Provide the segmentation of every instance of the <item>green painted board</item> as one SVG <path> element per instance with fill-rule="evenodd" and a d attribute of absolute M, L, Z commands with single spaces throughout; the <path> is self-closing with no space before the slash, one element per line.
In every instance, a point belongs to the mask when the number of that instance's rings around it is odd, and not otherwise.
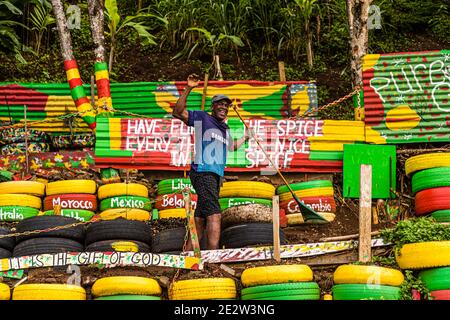
<path fill-rule="evenodd" d="M 357 144 L 344 144 L 343 169 L 343 196 L 349 198 L 359 198 L 360 194 L 360 164 L 372 165 L 372 198 L 379 199 L 395 198 L 395 194 L 389 189 L 396 190 L 396 146 Z"/>

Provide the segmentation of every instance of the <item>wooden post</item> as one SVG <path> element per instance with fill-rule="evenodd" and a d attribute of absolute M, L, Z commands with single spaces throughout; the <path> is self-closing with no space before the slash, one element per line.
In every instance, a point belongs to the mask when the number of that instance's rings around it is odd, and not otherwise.
<path fill-rule="evenodd" d="M 274 254 L 274 258 L 277 262 L 281 262 L 280 249 L 280 237 L 279 228 L 280 230 L 279 223 L 279 196 L 277 195 L 273 197 L 272 203 L 273 207 L 273 242 Z"/>
<path fill-rule="evenodd" d="M 202 99 L 201 108 L 201 110 L 204 110 L 205 104 L 207 93 L 207 89 L 209 74 L 207 73 L 205 73 L 204 83 Z"/>
<path fill-rule="evenodd" d="M 201 258 L 201 253 L 199 241 L 196 228 L 194 214 L 192 210 L 191 201 L 191 195 L 189 191 L 184 191 L 182 192 L 183 196 L 188 223 L 189 233 L 193 251 L 194 252 L 194 256 L 198 258 Z"/>
<path fill-rule="evenodd" d="M 94 108 L 95 104 L 95 76 L 93 75 L 91 75 L 91 104 Z"/>
<path fill-rule="evenodd" d="M 55 205 L 53 209 L 55 215 L 61 215 L 61 211 L 62 209 L 61 205 Z"/>
<path fill-rule="evenodd" d="M 371 259 L 371 217 L 372 183 L 372 165 L 361 165 L 360 170 L 360 195 L 359 218 L 359 262 L 369 262 Z"/>
<path fill-rule="evenodd" d="M 26 168 L 26 173 L 28 176 L 29 172 L 29 155 L 28 157 L 29 152 L 28 147 L 29 147 L 28 142 L 28 136 L 27 117 L 27 107 L 28 106 L 24 105 L 24 120 L 25 138 L 25 148 L 26 164 L 25 162 Z"/>
<path fill-rule="evenodd" d="M 279 69 L 280 81 L 282 82 L 286 82 L 285 67 L 285 66 L 283 61 L 279 61 L 278 63 Z"/>

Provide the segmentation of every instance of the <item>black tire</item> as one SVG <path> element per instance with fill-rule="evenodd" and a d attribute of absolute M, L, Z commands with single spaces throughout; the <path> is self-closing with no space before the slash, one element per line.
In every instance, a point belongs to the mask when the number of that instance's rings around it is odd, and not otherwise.
<path fill-rule="evenodd" d="M 10 237 L 6 238 L 0 238 L 0 247 L 9 251 L 12 251 L 15 245 L 15 241 L 14 237 Z M 0 227 L 0 235 L 5 235 L 10 234 L 10 230 L 8 228 Z"/>
<path fill-rule="evenodd" d="M 222 231 L 221 238 L 221 247 L 230 248 L 239 248 L 248 246 L 261 245 L 273 245 L 273 227 L 271 223 L 248 223 L 230 227 Z M 280 228 L 280 244 L 287 244 L 284 233 Z"/>
<path fill-rule="evenodd" d="M 83 252 L 84 248 L 83 245 L 76 241 L 68 239 L 63 238 L 45 237 L 35 238 L 26 240 L 19 243 L 14 249 L 13 253 L 13 257 L 27 256 L 30 255 L 47 254 L 67 252 Z"/>
<path fill-rule="evenodd" d="M 121 219 L 102 221 L 93 223 L 87 227 L 85 242 L 86 246 L 98 241 L 118 239 L 141 241 L 149 245 L 151 244 L 151 239 L 152 235 L 150 226 L 144 222 L 140 221 Z"/>
<path fill-rule="evenodd" d="M 178 228 L 162 230 L 156 235 L 152 239 L 152 252 L 157 253 L 175 251 L 181 251 L 183 247 L 185 238 L 186 228 L 184 227 L 180 227 Z"/>
<path fill-rule="evenodd" d="M 96 251 L 99 252 L 106 252 L 117 251 L 112 247 L 113 243 L 114 243 L 122 241 L 131 242 L 137 245 L 138 247 L 138 252 L 151 252 L 150 247 L 146 244 L 142 242 L 134 240 L 128 240 L 118 239 L 116 240 L 108 240 L 100 241 L 92 243 L 85 248 L 85 251 L 90 252 Z"/>
<path fill-rule="evenodd" d="M 10 256 L 12 255 L 10 251 L 6 250 L 7 249 L 0 248 L 0 259 L 12 257 Z"/>
<path fill-rule="evenodd" d="M 156 235 L 152 239 L 152 252 L 155 253 L 178 252 L 182 251 L 185 240 L 186 228 L 184 227 L 177 227 L 179 228 L 168 229 L 161 231 Z M 201 250 L 207 249 L 207 234 L 205 233 L 201 240 L 200 245 Z"/>
<path fill-rule="evenodd" d="M 51 216 L 37 216 L 20 221 L 17 225 L 16 229 L 18 234 L 27 231 L 41 230 L 45 229 L 77 223 L 81 222 L 76 219 L 68 217 L 56 215 Z M 17 243 L 28 239 L 44 237 L 50 237 L 65 238 L 70 239 L 83 243 L 84 242 L 85 230 L 84 225 L 74 227 L 66 228 L 58 230 L 23 236 L 17 236 Z"/>

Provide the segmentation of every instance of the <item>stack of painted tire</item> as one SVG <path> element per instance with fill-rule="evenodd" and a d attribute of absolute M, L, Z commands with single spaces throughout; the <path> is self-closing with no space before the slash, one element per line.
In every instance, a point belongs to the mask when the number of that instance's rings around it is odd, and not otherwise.
<path fill-rule="evenodd" d="M 0 154 L 5 155 L 16 155 L 25 154 L 26 147 L 25 138 L 25 132 L 24 128 L 11 128 L 7 129 L 2 129 L 0 133 L 0 141 L 4 144 L 0 150 Z M 46 152 L 50 150 L 49 137 L 46 133 L 41 131 L 33 130 L 28 129 L 28 137 L 27 141 L 28 145 L 28 152 L 33 153 Z"/>
<path fill-rule="evenodd" d="M 332 182 L 328 180 L 315 180 L 311 181 L 290 184 L 290 186 L 299 199 L 307 206 L 323 216 L 329 222 L 333 221 L 335 217 L 336 205 L 334 198 L 334 192 Z M 297 203 L 290 192 L 287 186 L 283 185 L 278 187 L 276 192 L 280 197 L 280 208 L 285 210 L 288 225 L 296 225 L 304 222 Z M 307 221 L 310 223 L 325 223 L 321 220 L 316 221 Z"/>
<path fill-rule="evenodd" d="M 16 244 L 13 251 L 13 256 L 16 257 L 51 253 L 72 252 L 81 252 L 85 249 L 83 245 L 85 233 L 84 226 L 80 225 L 57 230 L 18 236 L 16 238 Z M 30 218 L 19 222 L 16 227 L 16 233 L 22 233 L 30 231 L 41 230 L 79 223 L 79 221 L 73 218 L 56 215 L 48 216 L 44 215 Z"/>
<path fill-rule="evenodd" d="M 405 170 L 407 175 L 412 175 L 412 191 L 415 196 L 415 202 L 416 216 L 421 216 L 430 214 L 437 222 L 450 222 L 450 153 L 433 153 L 416 156 L 409 158 L 405 164 Z"/>
<path fill-rule="evenodd" d="M 41 283 L 37 284 L 22 284 L 14 288 L 12 296 L 12 300 L 86 300 L 86 292 L 84 288 L 80 286 L 75 285 L 63 284 L 48 284 Z"/>
<path fill-rule="evenodd" d="M 186 178 L 179 178 L 175 179 L 168 179 L 158 182 L 157 191 L 158 196 L 155 203 L 155 208 L 158 209 L 158 219 L 181 218 L 186 218 L 186 215 L 184 199 L 182 191 L 186 187 L 190 189 L 191 193 L 191 205 L 194 210 L 197 203 L 197 195 L 195 194 L 195 190 L 192 185 L 190 179 Z"/>
<path fill-rule="evenodd" d="M 209 300 L 232 299 L 236 299 L 237 295 L 237 291 L 235 281 L 229 278 L 206 278 L 202 279 L 182 280 L 174 282 L 172 287 L 169 290 L 169 300 Z"/>
<path fill-rule="evenodd" d="M 11 294 L 9 286 L 3 283 L 0 283 L 0 300 L 10 300 L 11 296 Z"/>
<path fill-rule="evenodd" d="M 244 270 L 241 277 L 241 283 L 245 288 L 241 290 L 241 300 L 320 300 L 320 289 L 317 283 L 313 281 L 313 271 L 306 265 L 278 265 L 276 266 L 271 266 L 257 267 Z"/>
<path fill-rule="evenodd" d="M 53 209 L 57 205 L 61 206 L 61 210 L 60 215 L 73 218 L 79 221 L 90 221 L 94 215 L 97 208 L 97 199 L 95 194 L 97 189 L 96 182 L 92 180 L 63 180 L 49 183 L 48 182 L 46 190 L 47 197 L 44 198 L 44 215 L 54 215 L 55 213 Z"/>
<path fill-rule="evenodd" d="M 45 184 L 35 181 L 9 181 L 0 183 L 0 221 L 12 222 L 19 221 L 38 215 L 40 211 L 42 203 L 41 197 L 45 195 Z"/>
<path fill-rule="evenodd" d="M 115 276 L 111 277 L 106 277 L 98 280 L 93 284 L 91 293 L 95 297 L 94 300 L 161 300 L 162 289 L 156 280 L 149 278 L 134 276 Z"/>
<path fill-rule="evenodd" d="M 3 238 L 0 238 L 0 259 L 5 258 L 11 257 L 11 253 L 15 245 L 15 241 L 14 237 L 7 237 Z M 0 227 L 0 235 L 6 235 L 11 233 L 9 229 L 4 227 Z"/>
<path fill-rule="evenodd" d="M 120 218 L 124 218 L 130 220 L 149 221 L 151 218 L 150 209 L 151 211 L 151 203 L 148 197 L 148 188 L 142 184 L 132 183 L 113 183 L 100 186 L 98 190 L 98 197 L 101 201 L 100 206 L 101 213 L 99 215 L 102 220 L 110 220 Z"/>
<path fill-rule="evenodd" d="M 396 256 L 396 260 L 401 269 L 421 270 L 419 276 L 430 291 L 431 298 L 435 300 L 450 300 L 450 241 L 429 241 L 431 242 L 412 243 L 403 245 L 400 251 Z"/>
<path fill-rule="evenodd" d="M 144 252 L 150 252 L 151 238 L 151 229 L 149 225 L 144 222 L 120 218 L 113 220 L 100 221 L 89 225 L 86 229 L 86 235 L 85 239 L 86 251 L 108 252 L 115 251 Z"/>
<path fill-rule="evenodd" d="M 355 265 L 340 265 L 334 273 L 334 285 L 332 289 L 334 300 L 400 300 L 400 287 L 404 279 L 402 272 L 395 269 L 375 266 Z"/>
<path fill-rule="evenodd" d="M 275 194 L 275 187 L 267 183 L 252 181 L 234 181 L 232 182 L 225 182 L 220 190 L 219 197 L 223 203 L 230 203 L 230 199 L 234 199 L 235 203 L 243 199 L 256 202 L 253 204 L 243 204 L 226 208 L 222 211 L 222 218 L 225 223 L 221 235 L 221 247 L 228 248 L 237 248 L 258 245 L 269 245 L 273 243 L 273 227 L 271 219 L 271 209 L 268 205 L 267 199 L 271 202 L 272 198 Z M 280 240 L 281 244 L 287 244 L 284 234 L 280 229 Z M 232 226 L 227 225 L 232 224 Z"/>
<path fill-rule="evenodd" d="M 63 135 L 56 135 L 51 137 L 52 146 L 57 150 L 67 149 L 71 150 L 87 148 L 94 147 L 95 143 L 95 135 L 90 133 L 85 134 Z"/>

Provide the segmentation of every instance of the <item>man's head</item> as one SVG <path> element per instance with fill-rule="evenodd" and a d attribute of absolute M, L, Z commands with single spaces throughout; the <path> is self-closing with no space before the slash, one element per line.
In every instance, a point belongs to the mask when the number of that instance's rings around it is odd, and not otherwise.
<path fill-rule="evenodd" d="M 229 97 L 225 95 L 220 94 L 218 95 L 213 96 L 212 101 L 212 116 L 213 116 L 220 121 L 222 121 L 227 117 L 229 106 L 231 105 L 232 101 Z"/>

